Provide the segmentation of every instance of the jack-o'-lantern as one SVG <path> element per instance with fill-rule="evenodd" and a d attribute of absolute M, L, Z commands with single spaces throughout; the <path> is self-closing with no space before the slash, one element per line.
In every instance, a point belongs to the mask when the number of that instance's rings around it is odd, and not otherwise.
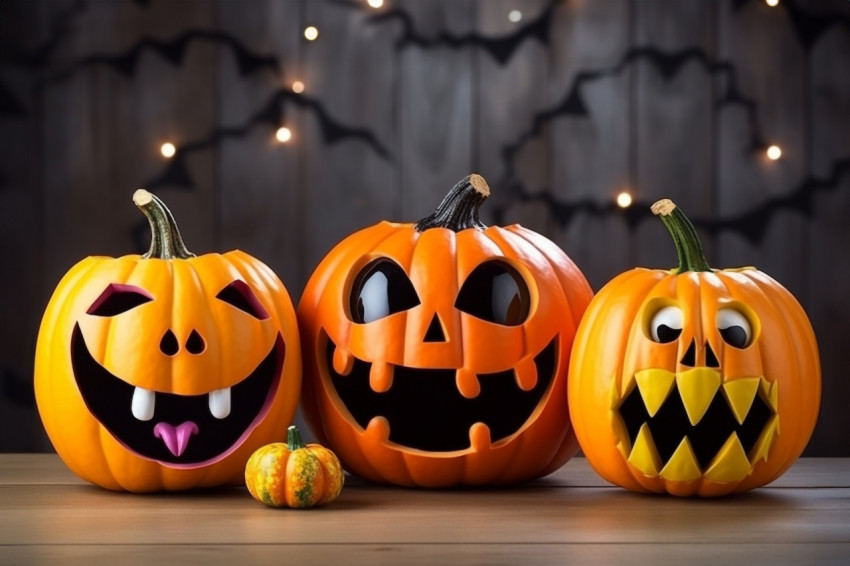
<path fill-rule="evenodd" d="M 680 263 L 678 270 L 634 269 L 615 277 L 594 297 L 579 328 L 572 353 L 568 391 L 571 415 L 581 447 L 592 467 L 608 481 L 632 490 L 680 495 L 718 496 L 763 486 L 781 475 L 800 456 L 816 424 L 821 394 L 820 366 L 815 335 L 802 307 L 784 287 L 756 268 L 713 270 L 708 266 L 694 226 L 670 200 L 661 200 L 652 207 L 673 236 Z"/>
<path fill-rule="evenodd" d="M 569 421 L 566 392 L 568 358 L 576 326 L 592 294 L 584 277 L 562 250 L 541 235 L 518 225 L 485 227 L 478 218 L 479 207 L 490 194 L 484 178 L 472 174 L 457 184 L 432 215 L 414 224 L 382 222 L 350 235 L 329 252 L 309 279 L 298 308 L 305 364 L 303 407 L 314 432 L 337 454 L 347 470 L 371 480 L 409 486 L 432 487 L 511 484 L 550 473 L 567 461 L 578 449 Z"/>
<path fill-rule="evenodd" d="M 159 198 L 140 188 L 132 198 L 148 218 L 152 229 L 151 249 L 145 254 L 116 257 L 87 257 L 70 269 L 56 288 L 44 314 L 38 337 L 35 365 L 35 391 L 39 412 L 51 442 L 66 465 L 81 478 L 109 489 L 142 492 L 196 488 L 241 483 L 248 458 L 260 446 L 282 439 L 294 416 L 300 391 L 300 345 L 294 308 L 282 283 L 266 265 L 242 251 L 196 256 L 187 250 L 172 216 Z"/>

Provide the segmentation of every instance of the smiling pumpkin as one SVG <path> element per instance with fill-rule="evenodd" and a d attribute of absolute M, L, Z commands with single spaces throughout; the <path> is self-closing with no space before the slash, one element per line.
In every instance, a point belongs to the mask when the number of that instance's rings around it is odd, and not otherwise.
<path fill-rule="evenodd" d="M 57 286 L 41 323 L 36 353 L 35 388 L 39 411 L 50 439 L 63 461 L 82 478 L 110 489 L 136 491 L 176 490 L 241 482 L 248 456 L 259 446 L 278 439 L 293 418 L 300 388 L 300 347 L 293 308 L 283 285 L 267 266 L 242 251 L 196 256 L 187 251 L 169 211 L 157 197 L 140 189 L 133 200 L 149 218 L 153 232 L 151 250 L 143 256 L 89 257 L 74 266 Z"/>
<path fill-rule="evenodd" d="M 583 276 L 562 251 L 540 235 L 519 226 L 487 227 L 478 220 L 478 208 L 490 193 L 482 177 L 473 174 L 455 185 L 434 214 L 413 225 L 383 222 L 349 236 L 325 257 L 307 284 L 299 307 L 305 362 L 304 410 L 314 430 L 338 455 L 347 469 L 368 479 L 402 485 L 435 487 L 514 483 L 549 473 L 562 465 L 577 449 L 566 405 L 566 368 L 575 328 L 592 294 Z"/>

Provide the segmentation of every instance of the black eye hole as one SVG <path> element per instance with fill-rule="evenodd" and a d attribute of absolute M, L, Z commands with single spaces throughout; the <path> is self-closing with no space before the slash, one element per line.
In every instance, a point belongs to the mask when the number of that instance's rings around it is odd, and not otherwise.
<path fill-rule="evenodd" d="M 269 315 L 248 285 L 243 281 L 239 280 L 235 280 L 220 291 L 215 297 L 235 307 L 260 320 L 269 319 Z"/>
<path fill-rule="evenodd" d="M 148 292 L 138 287 L 132 285 L 118 284 L 113 283 L 108 285 L 106 288 L 88 309 L 87 314 L 104 317 L 111 317 L 123 313 L 154 299 Z"/>
<path fill-rule="evenodd" d="M 741 313 L 733 309 L 720 309 L 717 314 L 717 326 L 720 334 L 724 341 L 731 346 L 740 349 L 749 346 L 752 340 L 752 328 L 748 319 Z"/>
<path fill-rule="evenodd" d="M 402 268 L 394 262 L 384 258 L 372 261 L 360 271 L 355 280 L 351 291 L 349 309 L 351 320 L 356 323 L 368 323 L 386 316 L 409 309 L 420 304 L 420 300 L 409 278 Z"/>
<path fill-rule="evenodd" d="M 528 316 L 530 309 L 530 297 L 528 287 L 519 272 L 505 262 L 496 260 L 486 262 L 476 267 L 463 284 L 455 303 L 456 308 L 466 313 L 486 321 L 508 326 L 516 326 L 522 324 Z"/>

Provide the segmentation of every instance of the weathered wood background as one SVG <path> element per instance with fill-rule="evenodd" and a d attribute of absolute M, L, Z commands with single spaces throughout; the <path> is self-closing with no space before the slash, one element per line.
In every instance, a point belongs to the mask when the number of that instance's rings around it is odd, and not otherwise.
<path fill-rule="evenodd" d="M 121 255 L 139 250 L 141 216 L 131 202 L 132 190 L 151 181 L 176 214 L 189 247 L 197 253 L 241 248 L 267 262 L 280 276 L 296 300 L 316 263 L 341 237 L 381 219 L 415 220 L 429 213 L 452 183 L 475 170 L 490 180 L 494 193 L 483 219 L 522 223 L 559 243 L 584 271 L 595 290 L 631 266 L 672 267 L 676 254 L 662 225 L 613 208 L 614 195 L 627 189 L 641 207 L 668 195 L 701 224 L 709 261 L 716 267 L 755 265 L 789 287 L 808 311 L 820 342 L 824 382 L 822 417 L 806 454 L 850 456 L 850 382 L 843 358 L 850 319 L 850 3 L 845 0 L 784 0 L 774 9 L 761 0 L 447 0 L 390 0 L 378 11 L 361 0 L 0 0 L 0 255 L 4 259 L 0 284 L 0 451 L 50 450 L 33 405 L 31 381 L 35 340 L 40 317 L 55 284 L 72 264 L 90 254 Z M 543 22 L 545 33 L 527 36 L 503 62 L 492 47 L 507 45 L 533 22 Z M 274 141 L 275 107 L 294 136 L 287 145 Z M 783 157 L 775 163 L 751 147 L 754 141 L 781 145 Z M 180 150 L 170 163 L 159 154 L 160 144 L 170 139 Z M 553 113 L 577 83 L 582 101 Z M 319 40 L 306 43 L 301 32 L 308 23 L 319 27 Z M 295 79 L 307 86 L 299 98 L 288 91 Z M 797 193 L 793 207 L 769 208 Z M 522 21 L 508 21 L 513 9 L 522 11 Z M 762 238 L 745 238 L 742 225 Z"/>

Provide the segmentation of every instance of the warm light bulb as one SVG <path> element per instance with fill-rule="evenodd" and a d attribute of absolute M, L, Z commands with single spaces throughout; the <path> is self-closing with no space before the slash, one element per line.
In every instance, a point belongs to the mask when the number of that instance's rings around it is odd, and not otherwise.
<path fill-rule="evenodd" d="M 616 200 L 617 205 L 622 208 L 627 208 L 632 205 L 633 200 L 631 195 L 627 192 L 623 191 L 617 195 Z"/>
<path fill-rule="evenodd" d="M 290 129 L 286 127 L 280 127 L 276 132 L 275 136 L 278 141 L 282 143 L 289 142 L 292 136 L 292 133 Z"/>
<path fill-rule="evenodd" d="M 782 153 L 781 148 L 776 145 L 771 145 L 766 151 L 767 157 L 772 160 L 777 160 L 781 157 Z"/>
<path fill-rule="evenodd" d="M 170 142 L 167 142 L 162 144 L 160 149 L 161 153 L 164 157 L 169 158 L 173 157 L 176 153 L 176 148 L 174 144 Z"/>
<path fill-rule="evenodd" d="M 522 15 L 521 11 L 517 10 L 511 10 L 508 15 L 509 22 L 516 23 L 522 20 Z"/>
<path fill-rule="evenodd" d="M 779 0 L 766 0 L 767 5 L 773 7 L 777 6 L 779 2 Z"/>
<path fill-rule="evenodd" d="M 304 37 L 309 41 L 316 40 L 319 34 L 318 29 L 314 26 L 307 26 L 304 31 Z"/>
<path fill-rule="evenodd" d="M 384 3 L 383 0 L 368 0 L 367 2 L 370 7 L 377 9 L 382 7 Z"/>

